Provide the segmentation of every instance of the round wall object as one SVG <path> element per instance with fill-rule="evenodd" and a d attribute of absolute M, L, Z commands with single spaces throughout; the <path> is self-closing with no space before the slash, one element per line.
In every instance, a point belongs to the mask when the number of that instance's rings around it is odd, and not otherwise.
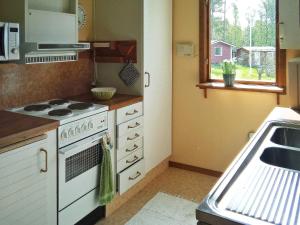
<path fill-rule="evenodd" d="M 85 10 L 83 6 L 82 5 L 78 5 L 78 29 L 82 29 L 85 25 L 86 26 L 87 19 L 87 15 Z"/>

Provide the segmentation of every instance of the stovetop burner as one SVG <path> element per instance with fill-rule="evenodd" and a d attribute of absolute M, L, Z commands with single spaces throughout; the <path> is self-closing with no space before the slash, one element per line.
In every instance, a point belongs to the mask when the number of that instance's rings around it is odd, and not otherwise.
<path fill-rule="evenodd" d="M 49 104 L 55 106 L 63 105 L 67 103 L 69 103 L 69 101 L 68 100 L 60 99 L 57 99 L 49 101 Z"/>
<path fill-rule="evenodd" d="M 95 106 L 91 103 L 74 103 L 76 104 L 72 104 L 68 106 L 69 109 L 74 110 L 86 110 L 95 108 Z"/>
<path fill-rule="evenodd" d="M 58 110 L 53 110 L 48 113 L 49 116 L 60 116 L 58 117 L 65 116 L 72 116 L 73 114 L 71 110 L 69 109 L 56 109 Z"/>
<path fill-rule="evenodd" d="M 40 104 L 36 105 L 31 105 L 24 107 L 24 111 L 33 112 L 39 112 L 49 109 L 51 109 L 51 106 L 48 104 Z"/>

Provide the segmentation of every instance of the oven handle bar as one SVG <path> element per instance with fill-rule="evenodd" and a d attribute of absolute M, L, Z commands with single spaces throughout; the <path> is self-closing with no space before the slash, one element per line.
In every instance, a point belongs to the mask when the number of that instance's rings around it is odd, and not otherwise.
<path fill-rule="evenodd" d="M 103 136 L 107 135 L 107 133 L 105 130 L 104 132 L 98 133 L 90 137 L 84 139 L 80 141 L 70 145 L 63 148 L 59 149 L 59 154 L 64 155 L 70 155 L 75 154 L 79 152 L 82 150 L 86 149 L 94 145 L 94 143 L 98 142 L 99 143 Z"/>

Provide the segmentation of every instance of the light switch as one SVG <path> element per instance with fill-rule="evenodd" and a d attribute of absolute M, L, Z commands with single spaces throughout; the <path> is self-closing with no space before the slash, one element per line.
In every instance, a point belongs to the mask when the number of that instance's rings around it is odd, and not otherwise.
<path fill-rule="evenodd" d="M 180 42 L 176 43 L 176 52 L 177 56 L 185 56 L 194 57 L 195 52 L 194 49 L 194 44 L 191 42 Z"/>

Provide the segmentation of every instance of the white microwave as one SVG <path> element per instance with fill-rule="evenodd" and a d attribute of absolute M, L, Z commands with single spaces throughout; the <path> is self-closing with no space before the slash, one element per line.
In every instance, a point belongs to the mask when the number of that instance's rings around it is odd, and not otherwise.
<path fill-rule="evenodd" d="M 6 61 L 19 60 L 20 58 L 20 50 L 19 52 L 20 44 L 20 39 L 19 24 L 17 23 L 10 23 L 0 22 L 0 62 L 2 61 Z"/>

